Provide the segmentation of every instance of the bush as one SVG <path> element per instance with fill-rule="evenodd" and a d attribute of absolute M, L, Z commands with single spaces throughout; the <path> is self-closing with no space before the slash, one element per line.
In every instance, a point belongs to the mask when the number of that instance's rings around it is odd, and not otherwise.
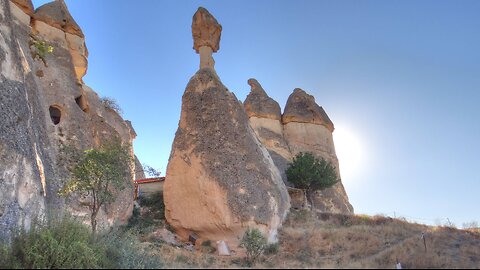
<path fill-rule="evenodd" d="M 97 247 L 92 240 L 90 231 L 88 227 L 68 217 L 65 217 L 59 221 L 48 224 L 43 222 L 35 222 L 29 232 L 22 230 L 14 237 L 10 250 L 3 248 L 3 260 L 7 257 L 12 264 L 8 265 L 0 265 L 0 268 L 8 267 L 31 268 L 102 268 L 102 256 L 106 253 Z"/>
<path fill-rule="evenodd" d="M 246 249 L 247 258 L 247 262 L 252 265 L 255 263 L 258 258 L 264 251 L 267 244 L 267 240 L 258 229 L 253 229 L 249 228 L 245 233 L 241 241 L 241 245 L 240 246 Z"/>
<path fill-rule="evenodd" d="M 331 187 L 340 181 L 337 176 L 336 169 L 331 163 L 322 158 L 321 160 L 317 159 L 310 153 L 299 153 L 294 159 L 286 171 L 287 179 L 297 188 L 305 190 L 308 196 L 307 197 L 313 209 L 313 191 L 322 190 Z"/>
<path fill-rule="evenodd" d="M 116 100 L 113 98 L 107 97 L 103 97 L 99 99 L 102 104 L 106 109 L 110 109 L 114 111 L 120 115 L 122 115 L 123 111 Z"/>
<path fill-rule="evenodd" d="M 63 217 L 62 219 L 49 222 L 35 222 L 29 232 L 23 230 L 17 233 L 13 239 L 10 247 L 4 246 L 0 248 L 0 269 L 17 268 L 39 268 L 48 269 L 71 268 L 116 268 L 120 269 L 129 268 L 157 268 L 163 265 L 156 257 L 152 257 L 145 248 L 141 247 L 134 234 L 114 232 L 93 238 L 88 227 L 71 217 Z"/>
<path fill-rule="evenodd" d="M 279 244 L 277 243 L 273 243 L 271 244 L 267 244 L 264 251 L 264 254 L 267 255 L 277 254 L 279 251 Z"/>

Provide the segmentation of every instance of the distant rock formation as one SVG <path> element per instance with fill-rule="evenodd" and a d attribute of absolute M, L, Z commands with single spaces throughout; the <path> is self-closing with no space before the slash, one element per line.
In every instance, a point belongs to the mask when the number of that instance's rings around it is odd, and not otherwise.
<path fill-rule="evenodd" d="M 167 169 L 164 190 L 164 196 L 167 220 L 181 237 L 217 241 L 224 240 L 233 249 L 237 248 L 240 238 L 248 227 L 258 228 L 267 236 L 270 242 L 276 241 L 277 230 L 289 209 L 289 197 L 278 170 L 264 146 L 259 142 L 248 122 L 248 117 L 239 100 L 221 82 L 212 65 L 205 65 L 190 79 L 182 99 L 182 111 L 178 129 L 176 133 Z M 197 29 L 222 29 L 215 20 L 204 8 L 199 8 L 193 19 L 192 29 L 195 47 L 202 54 L 203 47 L 213 51 L 217 50 L 220 33 L 210 30 L 205 32 L 215 34 L 199 35 Z M 214 42 L 209 41 L 213 35 Z"/>
<path fill-rule="evenodd" d="M 269 152 L 275 164 L 279 170 L 283 181 L 288 185 L 287 179 L 285 171 L 292 159 L 291 153 L 283 133 L 283 126 L 281 120 L 281 110 L 279 105 L 276 101 L 269 97 L 257 80 L 249 78 L 248 83 L 251 87 L 251 91 L 244 102 L 244 106 L 248 116 L 249 116 L 249 122 L 259 139 Z"/>
<path fill-rule="evenodd" d="M 319 158 L 323 158 L 330 162 L 336 167 L 338 176 L 340 176 L 339 165 L 335 150 L 332 132 L 334 131 L 334 125 L 322 107 L 318 106 L 315 101 L 315 98 L 301 89 L 296 88 L 288 99 L 282 118 L 283 127 L 285 139 L 289 146 L 292 156 L 295 156 L 301 152 L 311 152 Z M 340 213 L 353 213 L 353 208 L 349 202 L 348 197 L 342 183 L 340 182 L 334 186 L 323 191 L 317 191 L 314 200 L 315 208 L 323 212 Z"/>
<path fill-rule="evenodd" d="M 62 150 L 64 146 L 73 145 L 81 149 L 90 149 L 112 139 L 119 139 L 124 143 L 131 144 L 136 135 L 130 124 L 122 119 L 118 113 L 103 104 L 96 93 L 81 81 L 87 70 L 87 51 L 82 31 L 72 17 L 63 1 L 56 1 L 40 7 L 34 12 L 31 1 L 25 0 L 8 1 L 0 0 L 0 138 L 0 232 L 0 238 L 7 238 L 11 228 L 28 227 L 34 218 L 66 211 L 77 216 L 85 216 L 89 211 L 82 203 L 83 198 L 73 196 L 66 199 L 59 196 L 58 191 L 70 177 L 65 162 L 66 157 Z M 116 201 L 102 210 L 98 217 L 99 227 L 108 227 L 118 223 L 126 222 L 131 215 L 133 207 L 133 170 L 131 177 L 125 180 L 128 186 L 125 190 L 116 193 Z M 53 52 L 39 52 L 42 46 L 52 46 Z"/>
<path fill-rule="evenodd" d="M 289 98 L 282 116 L 277 102 L 270 98 L 256 80 L 251 79 L 247 82 L 252 88 L 244 103 L 245 108 L 249 116 L 250 124 L 261 142 L 265 145 L 282 175 L 283 180 L 288 186 L 292 186 L 287 180 L 285 172 L 294 156 L 302 152 L 311 152 L 319 158 L 324 158 L 336 166 L 338 175 L 340 175 L 338 161 L 335 151 L 332 134 L 334 126 L 323 108 L 317 105 L 313 97 L 297 87 Z M 342 213 L 353 213 L 353 208 L 349 202 L 348 197 L 341 182 L 333 187 L 323 191 L 318 191 L 314 199 L 315 209 L 323 212 Z M 295 207 L 302 204 L 302 196 L 298 195 L 299 190 L 291 189 L 290 196 L 295 198 Z"/>

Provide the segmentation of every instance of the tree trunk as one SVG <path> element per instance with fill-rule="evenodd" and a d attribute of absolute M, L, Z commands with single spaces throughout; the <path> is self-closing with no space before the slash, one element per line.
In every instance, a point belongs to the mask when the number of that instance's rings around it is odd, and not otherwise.
<path fill-rule="evenodd" d="M 95 236 L 97 227 L 97 221 L 96 219 L 98 211 L 94 209 L 92 212 L 91 217 L 92 234 L 94 236 Z"/>
<path fill-rule="evenodd" d="M 308 201 L 310 204 L 310 210 L 313 212 L 315 209 L 313 197 L 314 197 L 315 191 L 310 190 L 306 190 L 306 194 Z"/>

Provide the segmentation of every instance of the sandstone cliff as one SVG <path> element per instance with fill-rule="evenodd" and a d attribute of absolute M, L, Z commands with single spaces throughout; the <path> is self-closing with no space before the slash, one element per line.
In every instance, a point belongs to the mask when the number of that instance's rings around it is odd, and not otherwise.
<path fill-rule="evenodd" d="M 276 241 L 277 230 L 289 209 L 289 197 L 278 170 L 264 146 L 259 141 L 248 123 L 248 117 L 240 101 L 223 85 L 214 69 L 211 54 L 218 46 L 220 33 L 212 35 L 215 31 L 207 29 L 222 29 L 206 9 L 200 8 L 194 16 L 192 27 L 195 44 L 200 44 L 201 68 L 190 80 L 183 95 L 181 117 L 173 145 L 167 169 L 164 190 L 166 218 L 180 236 L 186 239 L 190 237 L 206 240 L 226 240 L 231 248 L 236 248 L 243 233 L 249 227 L 259 228 L 271 242 Z"/>
<path fill-rule="evenodd" d="M 7 237 L 10 228 L 22 226 L 28 227 L 32 219 L 39 216 L 66 211 L 78 216 L 83 216 L 89 212 L 81 203 L 82 198 L 73 197 L 66 199 L 59 196 L 58 192 L 68 177 L 68 172 L 63 164 L 65 157 L 61 150 L 63 146 L 72 145 L 84 149 L 95 147 L 112 138 L 131 144 L 136 135 L 131 125 L 122 119 L 115 111 L 104 106 L 96 93 L 81 81 L 87 70 L 87 51 L 82 31 L 71 16 L 63 1 L 56 1 L 45 5 L 34 11 L 30 0 L 0 0 L 0 128 L 0 238 Z M 124 222 L 131 216 L 133 192 L 132 175 L 131 179 L 124 179 L 128 184 L 126 189 L 116 194 L 117 198 L 115 202 L 101 211 L 99 218 L 99 226 L 110 226 L 119 222 Z M 41 46 L 51 46 L 54 51 L 41 53 Z"/>

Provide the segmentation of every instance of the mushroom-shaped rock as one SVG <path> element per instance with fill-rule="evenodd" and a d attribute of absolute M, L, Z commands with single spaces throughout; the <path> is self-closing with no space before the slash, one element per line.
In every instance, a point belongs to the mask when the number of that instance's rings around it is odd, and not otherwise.
<path fill-rule="evenodd" d="M 197 53 L 199 53 L 201 47 L 205 46 L 211 48 L 213 52 L 217 52 L 219 50 L 222 27 L 217 21 L 209 12 L 208 10 L 200 6 L 195 14 L 194 13 L 192 24 L 192 33 L 194 41 L 194 48 Z"/>
<path fill-rule="evenodd" d="M 325 127 L 333 133 L 334 127 L 333 123 L 330 119 L 326 113 L 323 108 L 317 105 L 313 96 L 308 94 L 300 88 L 296 88 L 289 98 L 288 98 L 284 113 L 282 117 L 282 121 L 284 125 L 290 122 L 307 123 L 326 126 Z"/>
<path fill-rule="evenodd" d="M 322 158 L 330 162 L 336 167 L 337 175 L 340 177 L 339 165 L 335 150 L 332 133 L 334 129 L 334 125 L 323 109 L 315 103 L 315 98 L 297 87 L 289 98 L 284 113 L 282 117 L 284 136 L 293 157 L 302 152 L 310 152 L 318 158 Z M 342 183 L 343 182 L 339 182 L 331 188 L 316 192 L 313 198 L 315 209 L 324 212 L 349 214 L 353 213 L 353 208 L 350 203 Z"/>
<path fill-rule="evenodd" d="M 83 38 L 84 36 L 82 31 L 71 15 L 64 1 L 62 0 L 58 0 L 46 4 L 42 6 L 35 10 L 34 17 L 35 20 L 41 21 L 51 26 L 59 29 L 67 33 L 78 36 Z"/>
<path fill-rule="evenodd" d="M 251 91 L 244 102 L 244 106 L 249 117 L 265 118 L 279 120 L 281 119 L 281 109 L 279 105 L 276 101 L 269 97 L 262 87 L 256 79 L 249 79 L 248 83 L 251 87 Z"/>
<path fill-rule="evenodd" d="M 27 14 L 31 16 L 34 14 L 34 8 L 31 0 L 12 0 L 12 2 L 20 8 Z"/>

